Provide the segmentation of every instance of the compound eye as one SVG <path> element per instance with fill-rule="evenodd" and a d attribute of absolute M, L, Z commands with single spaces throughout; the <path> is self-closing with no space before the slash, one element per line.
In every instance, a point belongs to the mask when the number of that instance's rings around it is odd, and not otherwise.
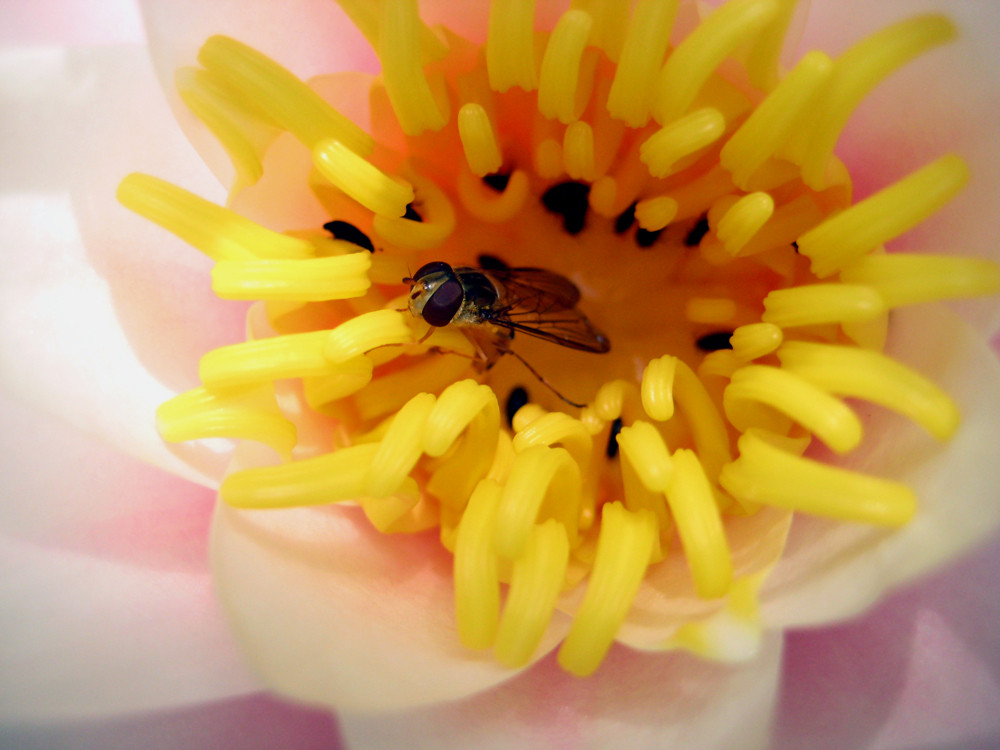
<path fill-rule="evenodd" d="M 439 273 L 450 276 L 453 274 L 453 268 L 447 263 L 439 261 L 434 261 L 426 264 L 419 268 L 413 276 L 413 281 L 419 281 L 433 274 Z"/>
<path fill-rule="evenodd" d="M 441 327 L 449 324 L 463 303 L 463 289 L 461 283 L 455 278 L 450 278 L 442 283 L 431 295 L 424 306 L 421 315 L 426 322 L 435 327 Z M 420 273 L 418 270 L 417 279 Z"/>

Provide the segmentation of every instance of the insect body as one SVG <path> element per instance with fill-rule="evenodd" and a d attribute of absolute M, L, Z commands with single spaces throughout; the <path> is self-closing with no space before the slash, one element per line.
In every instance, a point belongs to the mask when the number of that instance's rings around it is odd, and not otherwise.
<path fill-rule="evenodd" d="M 575 307 L 581 296 L 576 286 L 563 276 L 538 268 L 488 268 L 456 267 L 437 261 L 423 265 L 410 280 L 409 311 L 435 327 L 454 325 L 462 329 L 477 346 L 488 369 L 504 353 L 513 353 L 547 386 L 552 387 L 520 357 L 510 349 L 510 342 L 518 332 L 569 348 L 595 353 L 607 353 L 611 342 Z"/>
<path fill-rule="evenodd" d="M 443 262 L 431 262 L 421 267 L 409 281 L 411 285 L 409 308 L 412 314 L 437 327 L 451 324 L 461 327 L 495 326 L 508 341 L 515 333 L 520 332 L 566 347 L 596 353 L 604 353 L 610 351 L 610 344 L 606 336 L 595 328 L 575 306 L 581 296 L 577 287 L 566 278 L 547 270 L 534 268 L 481 269 L 466 267 L 453 267 Z"/>

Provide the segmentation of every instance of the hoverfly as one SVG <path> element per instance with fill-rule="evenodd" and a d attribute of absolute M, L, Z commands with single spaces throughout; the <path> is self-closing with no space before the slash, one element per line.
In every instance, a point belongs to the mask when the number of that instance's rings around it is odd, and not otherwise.
<path fill-rule="evenodd" d="M 493 267 L 488 268 L 454 267 L 444 262 L 436 261 L 425 264 L 411 278 L 403 280 L 411 285 L 408 307 L 411 313 L 434 327 L 457 325 L 477 347 L 487 370 L 504 354 L 511 353 L 560 398 L 574 406 L 581 407 L 563 396 L 509 346 L 515 334 L 521 333 L 573 349 L 595 353 L 607 353 L 611 342 L 575 307 L 581 297 L 578 289 L 569 279 L 544 269 Z"/>

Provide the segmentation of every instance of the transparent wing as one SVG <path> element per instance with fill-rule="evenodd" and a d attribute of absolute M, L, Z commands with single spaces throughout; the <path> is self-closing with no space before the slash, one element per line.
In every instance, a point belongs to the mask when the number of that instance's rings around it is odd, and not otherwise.
<path fill-rule="evenodd" d="M 525 268 L 492 269 L 483 272 L 499 282 L 500 287 L 506 289 L 511 301 L 518 301 L 521 306 L 539 311 L 543 309 L 573 309 L 580 299 L 580 292 L 573 282 L 563 276 L 544 269 Z"/>
<path fill-rule="evenodd" d="M 538 268 L 513 268 L 483 271 L 492 276 L 504 293 L 501 303 L 487 316 L 490 323 L 514 332 L 519 332 L 570 348 L 597 353 L 604 353 L 610 350 L 610 343 L 606 336 L 592 325 L 585 315 L 574 308 L 580 297 L 580 292 L 574 284 L 563 276 Z"/>

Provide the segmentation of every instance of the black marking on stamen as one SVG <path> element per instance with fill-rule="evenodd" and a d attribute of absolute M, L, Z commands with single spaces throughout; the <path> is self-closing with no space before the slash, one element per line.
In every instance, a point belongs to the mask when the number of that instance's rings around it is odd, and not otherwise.
<path fill-rule="evenodd" d="M 700 218 L 684 239 L 684 245 L 687 247 L 697 247 L 709 230 L 709 225 L 707 215 Z"/>
<path fill-rule="evenodd" d="M 733 331 L 717 331 L 702 336 L 696 340 L 696 345 L 701 351 L 710 352 L 722 350 L 729 350 L 733 348 L 730 339 L 732 335 Z"/>
<path fill-rule="evenodd" d="M 485 253 L 477 255 L 477 263 L 480 268 L 487 270 L 505 270 L 509 269 L 508 264 L 498 257 L 494 255 Z"/>
<path fill-rule="evenodd" d="M 636 202 L 633 202 L 630 206 L 625 209 L 615 220 L 614 230 L 616 234 L 622 234 L 629 230 L 635 221 L 635 216 Z"/>
<path fill-rule="evenodd" d="M 623 426 L 623 421 L 620 416 L 612 422 L 606 447 L 606 456 L 610 459 L 614 459 L 618 455 L 619 449 L 617 438 Z"/>
<path fill-rule="evenodd" d="M 413 204 L 411 203 L 406 205 L 406 211 L 403 218 L 414 221 L 419 222 L 423 221 L 422 217 L 416 210 Z"/>
<path fill-rule="evenodd" d="M 342 220 L 333 220 L 323 225 L 323 228 L 331 234 L 335 239 L 349 242 L 369 251 L 374 253 L 374 248 L 373 244 L 368 236 L 354 225 Z"/>
<path fill-rule="evenodd" d="M 636 233 L 636 242 L 640 248 L 646 249 L 652 246 L 659 238 L 663 230 L 647 230 L 640 227 Z"/>
<path fill-rule="evenodd" d="M 495 191 L 501 193 L 505 191 L 509 182 L 510 175 L 504 173 L 498 172 L 485 175 L 482 180 L 486 185 Z"/>
<path fill-rule="evenodd" d="M 580 233 L 585 226 L 586 214 L 589 208 L 588 201 L 590 185 L 582 182 L 569 181 L 554 185 L 543 194 L 542 201 L 546 209 L 563 217 L 563 224 L 565 231 L 572 235 Z"/>
<path fill-rule="evenodd" d="M 506 400 L 505 407 L 505 412 L 507 423 L 512 428 L 512 424 L 514 417 L 519 409 L 529 403 L 529 395 L 526 389 L 521 386 L 516 386 L 511 391 Z"/>

